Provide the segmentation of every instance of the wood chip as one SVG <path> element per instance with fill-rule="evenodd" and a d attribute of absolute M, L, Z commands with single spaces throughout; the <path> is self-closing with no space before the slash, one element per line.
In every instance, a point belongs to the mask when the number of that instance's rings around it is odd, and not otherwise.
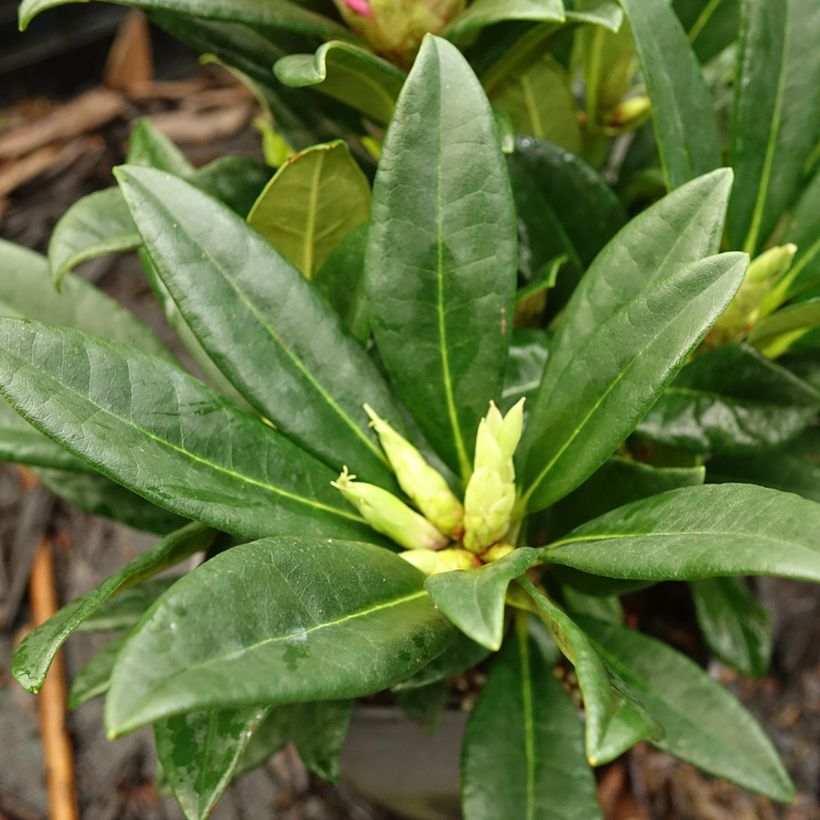
<path fill-rule="evenodd" d="M 152 117 L 152 124 L 175 143 L 192 144 L 205 144 L 234 135 L 243 127 L 250 117 L 253 107 L 250 103 L 245 103 L 228 108 L 221 108 L 203 112 L 182 110 L 158 114 Z"/>
<path fill-rule="evenodd" d="M 129 92 L 135 85 L 149 83 L 153 78 L 153 58 L 149 26 L 145 14 L 137 10 L 132 10 L 126 16 L 120 25 L 116 36 L 109 53 L 103 76 L 103 82 L 109 88 Z"/>

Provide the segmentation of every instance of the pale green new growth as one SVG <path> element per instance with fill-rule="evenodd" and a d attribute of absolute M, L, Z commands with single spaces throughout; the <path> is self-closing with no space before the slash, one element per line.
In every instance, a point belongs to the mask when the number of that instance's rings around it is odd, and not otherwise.
<path fill-rule="evenodd" d="M 401 552 L 399 556 L 428 576 L 449 571 L 470 569 L 480 566 L 480 560 L 472 553 L 462 548 L 454 547 L 438 551 L 434 551 L 423 549 L 414 549 Z"/>

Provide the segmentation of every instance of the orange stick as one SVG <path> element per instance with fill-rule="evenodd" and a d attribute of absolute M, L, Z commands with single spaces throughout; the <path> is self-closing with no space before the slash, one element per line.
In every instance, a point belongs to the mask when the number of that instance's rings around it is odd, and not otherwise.
<path fill-rule="evenodd" d="M 66 728 L 66 685 L 62 653 L 57 653 L 41 691 L 39 701 L 41 738 L 43 744 L 47 789 L 51 820 L 79 820 L 75 786 L 75 777 L 72 746 Z M 53 555 L 50 543 L 44 539 L 39 545 L 32 567 L 30 582 L 30 599 L 34 623 L 39 626 L 58 610 L 58 605 L 55 587 Z"/>

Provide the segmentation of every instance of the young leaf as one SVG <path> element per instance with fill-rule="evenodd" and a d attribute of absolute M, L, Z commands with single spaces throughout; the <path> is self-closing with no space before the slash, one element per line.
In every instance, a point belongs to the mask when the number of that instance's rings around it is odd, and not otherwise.
<path fill-rule="evenodd" d="M 805 161 L 815 144 L 820 123 L 820 52 L 817 48 L 817 33 L 820 28 L 820 6 L 813 0 L 786 0 L 776 3 L 765 0 L 751 0 L 742 4 L 741 37 L 732 117 L 730 157 L 737 176 L 727 220 L 727 234 L 730 245 L 755 254 L 774 228 L 777 221 L 799 190 Z"/>
<path fill-rule="evenodd" d="M 209 709 L 176 716 L 154 723 L 154 734 L 157 754 L 163 773 L 175 796 L 187 820 L 205 820 L 231 781 L 238 764 L 254 733 L 271 708 L 253 706 L 236 709 Z"/>
<path fill-rule="evenodd" d="M 582 729 L 575 708 L 558 681 L 535 641 L 529 636 L 525 621 L 511 634 L 491 668 L 489 678 L 470 716 L 465 735 L 462 756 L 462 807 L 466 820 L 497 820 L 501 818 L 583 818 L 589 820 L 603 817 L 596 796 L 595 779 L 584 758 Z"/>
<path fill-rule="evenodd" d="M 398 391 L 434 448 L 467 479 L 475 432 L 489 401 L 500 393 L 511 324 L 516 275 L 514 206 L 490 107 L 479 84 L 463 57 L 447 42 L 428 35 L 404 87 L 387 137 L 374 189 L 367 264 L 369 314 L 379 351 Z"/>
<path fill-rule="evenodd" d="M 646 712 L 642 705 L 619 679 L 605 665 L 581 628 L 563 610 L 535 588 L 528 578 L 520 578 L 519 583 L 532 599 L 539 615 L 562 652 L 574 666 L 584 701 L 585 715 L 585 746 L 586 756 L 591 765 L 600 765 L 612 760 L 641 740 L 656 738 L 662 735 L 662 729 Z"/>
<path fill-rule="evenodd" d="M 177 367 L 127 347 L 73 331 L 4 318 L 0 322 L 0 392 L 37 427 L 105 475 L 164 508 L 247 538 L 276 533 L 336 534 L 368 537 L 373 534 L 351 510 L 330 485 L 334 472 L 261 421 L 241 411 Z"/>
<path fill-rule="evenodd" d="M 816 539 L 820 527 L 820 505 L 791 494 L 752 485 L 722 484 L 678 489 L 628 504 L 587 523 L 539 552 L 542 560 L 576 568 L 588 573 L 615 578 L 651 580 L 689 580 L 730 575 L 771 575 L 820 582 L 820 545 Z"/>
<path fill-rule="evenodd" d="M 711 578 L 690 582 L 690 588 L 700 629 L 710 648 L 718 658 L 747 676 L 758 677 L 766 673 L 770 663 L 773 638 L 771 622 L 768 614 L 746 587 L 742 579 L 730 578 Z"/>
<path fill-rule="evenodd" d="M 353 35 L 345 28 L 331 19 L 310 11 L 288 0 L 231 0 L 230 4 L 222 0 L 109 0 L 115 3 L 138 8 L 151 12 L 158 10 L 173 12 L 182 16 L 194 16 L 209 20 L 219 20 L 245 23 L 251 26 L 262 27 L 330 38 L 353 39 Z M 19 7 L 19 25 L 23 31 L 35 16 L 50 8 L 77 2 L 88 2 L 88 0 L 23 0 Z"/>
<path fill-rule="evenodd" d="M 362 406 L 365 402 L 392 418 L 398 417 L 388 386 L 362 347 L 345 333 L 338 318 L 314 288 L 280 254 L 233 213 L 181 180 L 150 169 L 120 168 L 116 173 L 155 268 L 199 342 L 229 380 L 255 408 L 291 438 L 337 470 L 347 463 L 362 477 L 388 484 L 393 476 L 369 427 Z"/>
<path fill-rule="evenodd" d="M 659 748 L 713 774 L 782 802 L 792 802 L 794 789 L 776 751 L 756 721 L 735 698 L 694 663 L 665 644 L 623 627 L 583 618 L 580 622 L 601 657 L 639 694 L 641 701 L 666 730 L 664 736 L 654 742 Z"/>
<path fill-rule="evenodd" d="M 107 600 L 121 589 L 147 578 L 199 551 L 206 549 L 214 538 L 214 532 L 197 524 L 190 524 L 168 536 L 107 580 L 96 589 L 76 599 L 60 610 L 47 621 L 26 635 L 14 654 L 12 674 L 27 691 L 37 692 L 41 688 L 47 672 L 56 653 L 71 634 Z"/>
<path fill-rule="evenodd" d="M 425 583 L 425 587 L 438 608 L 468 637 L 489 650 L 499 650 L 503 640 L 505 595 L 510 584 L 538 561 L 538 550 L 521 548 L 498 560 L 476 569 L 447 572 L 430 576 Z"/>
<path fill-rule="evenodd" d="M 644 79 L 652 104 L 652 118 L 667 188 L 673 189 L 721 165 L 721 151 L 713 100 L 703 80 L 698 62 L 685 33 L 668 0 L 622 0 L 622 5 L 632 29 Z"/>
<path fill-rule="evenodd" d="M 279 81 L 290 87 L 315 87 L 321 92 L 358 110 L 379 124 L 386 125 L 391 119 L 405 76 L 403 72 L 395 66 L 360 47 L 339 41 L 332 41 L 321 45 L 314 54 L 293 54 L 285 56 L 275 63 L 274 72 Z"/>
<path fill-rule="evenodd" d="M 311 279 L 333 249 L 346 234 L 367 220 L 370 204 L 370 188 L 367 178 L 351 156 L 345 142 L 337 141 L 312 147 L 294 155 L 282 165 L 260 195 L 248 216 L 248 223 L 296 267 L 307 279 Z"/>
<path fill-rule="evenodd" d="M 702 453 L 739 453 L 782 444 L 801 432 L 815 417 L 820 406 L 820 393 L 786 369 L 767 360 L 746 345 L 731 344 L 719 347 L 697 357 L 681 371 L 637 428 L 639 434 L 653 441 Z"/>
<path fill-rule="evenodd" d="M 111 674 L 119 652 L 127 639 L 127 635 L 120 635 L 110 640 L 99 650 L 92 657 L 75 676 L 72 682 L 67 702 L 69 709 L 74 710 L 85 703 L 103 695 L 107 692 L 109 686 Z"/>
<path fill-rule="evenodd" d="M 458 39 L 491 25 L 509 20 L 541 22 L 545 21 L 564 22 L 565 14 L 562 0 L 473 0 L 469 8 L 456 16 L 445 29 L 443 34 L 450 39 Z"/>
<path fill-rule="evenodd" d="M 366 543 L 292 537 L 262 540 L 225 551 L 184 577 L 155 604 L 132 635 L 117 664 L 107 701 L 106 722 L 112 737 L 167 716 L 208 707 L 229 707 L 259 703 L 279 704 L 358 697 L 388 687 L 418 670 L 447 648 L 453 630 L 432 604 L 422 585 L 423 575 L 389 551 Z"/>
<path fill-rule="evenodd" d="M 520 451 L 525 455 L 522 476 L 530 511 L 545 508 L 578 485 L 612 453 L 648 409 L 689 352 L 730 299 L 743 274 L 745 263 L 739 256 L 724 255 L 686 267 L 713 253 L 719 246 L 732 171 L 720 170 L 688 183 L 636 217 L 613 238 L 599 254 L 574 293 L 552 345 L 541 386 L 532 404 Z M 608 387 L 616 401 L 627 385 L 635 385 L 629 391 L 629 406 L 622 404 L 615 414 L 598 412 L 608 403 L 602 391 Z M 590 423 L 600 419 L 595 435 Z M 594 341 L 598 353 L 589 351 Z"/>
<path fill-rule="evenodd" d="M 805 340 L 814 329 L 820 326 L 820 298 L 812 298 L 789 305 L 765 317 L 756 323 L 748 337 L 749 344 L 760 350 L 763 355 L 772 358 L 777 358 Z"/>

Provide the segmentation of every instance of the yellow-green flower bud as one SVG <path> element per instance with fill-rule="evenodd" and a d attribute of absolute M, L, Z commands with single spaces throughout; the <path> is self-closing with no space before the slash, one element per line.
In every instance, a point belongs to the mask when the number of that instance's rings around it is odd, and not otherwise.
<path fill-rule="evenodd" d="M 428 464 L 420 452 L 385 421 L 379 417 L 369 405 L 365 404 L 364 408 L 371 420 L 371 426 L 375 429 L 400 486 L 429 521 L 442 532 L 458 540 L 462 536 L 464 511 L 461 502 L 452 492 L 442 475 Z"/>
<path fill-rule="evenodd" d="M 372 528 L 389 537 L 398 544 L 409 549 L 437 550 L 449 544 L 449 538 L 443 534 L 426 519 L 389 492 L 375 485 L 356 481 L 356 476 L 349 474 L 346 466 L 339 478 L 331 484 L 342 493 L 346 500 L 358 509 L 360 513 Z"/>
<path fill-rule="evenodd" d="M 485 551 L 482 555 L 482 560 L 486 563 L 490 563 L 498 560 L 513 552 L 515 548 L 508 544 L 496 544 Z"/>
<path fill-rule="evenodd" d="M 475 555 L 464 549 L 455 547 L 436 551 L 418 549 L 410 550 L 399 553 L 400 557 L 412 564 L 427 576 L 448 571 L 470 569 L 480 566 L 481 562 Z"/>
<path fill-rule="evenodd" d="M 469 550 L 479 553 L 503 538 L 511 526 L 516 494 L 513 456 L 521 436 L 523 423 L 523 398 L 503 417 L 492 401 L 487 416 L 481 420 L 477 434 L 473 473 L 468 483 L 465 495 L 464 544 Z"/>
<path fill-rule="evenodd" d="M 770 301 L 769 297 L 775 295 L 771 285 L 783 276 L 790 266 L 797 249 L 795 244 L 773 247 L 758 256 L 751 262 L 741 285 L 729 306 L 716 323 L 709 337 L 709 342 L 714 345 L 727 343 L 743 335 L 760 317 L 762 307 L 765 314 L 765 303 Z"/>

